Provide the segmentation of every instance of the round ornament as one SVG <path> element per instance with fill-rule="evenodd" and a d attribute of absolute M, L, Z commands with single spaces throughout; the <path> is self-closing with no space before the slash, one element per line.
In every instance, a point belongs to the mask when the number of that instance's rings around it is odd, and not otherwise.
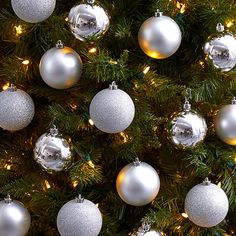
<path fill-rule="evenodd" d="M 132 163 L 125 166 L 119 173 L 116 180 L 116 188 L 119 195 L 123 201 L 130 205 L 137 206 L 141 206 L 145 205 L 149 203 L 156 198 L 160 188 L 160 180 L 158 174 L 154 168 L 145 162 L 140 162 L 137 158 L 136 161 Z"/>
<path fill-rule="evenodd" d="M 28 211 L 21 202 L 16 201 L 11 199 L 9 195 L 5 200 L 1 201 L 0 204 L 0 235 L 3 236 L 25 236 L 27 233 L 30 227 L 31 221 L 31 217 Z"/>
<path fill-rule="evenodd" d="M 183 111 L 176 113 L 173 114 L 167 126 L 167 131 L 168 139 L 178 148 L 183 150 L 186 149 L 193 148 L 203 141 L 206 135 L 207 131 L 207 126 L 205 121 L 203 117 L 201 116 L 196 112 L 192 110 L 191 111 L 191 106 L 187 100 L 186 101 L 183 107 Z"/>
<path fill-rule="evenodd" d="M 69 23 L 71 31 L 76 38 L 82 41 L 89 40 L 93 41 L 99 38 L 104 35 L 107 31 L 110 25 L 109 16 L 105 9 L 97 3 L 95 3 L 95 0 L 87 0 L 87 3 L 84 3 L 76 5 L 70 10 L 69 15 Z"/>
<path fill-rule="evenodd" d="M 56 4 L 56 0 L 36 0 L 38 1 L 32 0 L 11 0 L 11 4 L 14 11 L 17 16 L 24 21 L 31 23 L 37 23 L 46 20 L 53 12 L 55 8 Z"/>
<path fill-rule="evenodd" d="M 82 61 L 79 55 L 73 49 L 68 47 L 64 47 L 61 41 L 59 40 L 55 47 L 52 48 L 45 53 L 41 59 L 39 66 L 40 73 L 42 78 L 46 84 L 55 89 L 67 89 L 73 86 L 77 83 L 81 76 L 82 72 Z"/>
<path fill-rule="evenodd" d="M 214 66 L 215 68 L 219 69 L 224 72 L 225 72 L 229 71 L 235 67 L 236 63 L 236 39 L 234 35 L 230 32 L 226 32 L 224 31 L 224 27 L 222 24 L 218 23 L 216 28 L 218 33 L 217 34 L 210 37 L 207 41 L 204 46 L 204 51 L 207 56 L 207 57 Z"/>
<path fill-rule="evenodd" d="M 214 184 L 212 184 L 207 178 L 204 182 L 193 187 L 188 193 L 185 200 L 185 210 L 188 215 L 189 219 L 195 224 L 201 227 L 207 227 L 207 228 L 215 226 L 225 219 L 229 208 L 229 204 L 228 199 L 225 193 L 221 188 Z"/>
<path fill-rule="evenodd" d="M 5 130 L 12 131 L 17 131 L 23 129 L 29 125 L 34 117 L 35 109 L 34 103 L 31 97 L 25 92 L 19 89 L 17 89 L 13 86 L 11 86 L 8 90 L 2 91 L 0 94 L 0 127 Z"/>
<path fill-rule="evenodd" d="M 96 127 L 100 130 L 107 133 L 118 133 L 124 131 L 132 122 L 134 118 L 135 112 L 135 107 L 133 102 L 131 98 L 127 93 L 122 90 L 118 89 L 118 87 L 115 82 L 112 82 L 108 89 L 105 89 L 96 94 L 94 98 L 92 99 L 89 110 L 91 119 L 92 119 Z"/>
<path fill-rule="evenodd" d="M 92 202 L 88 200 L 84 199 L 80 197 L 70 201 L 63 205 L 58 214 L 57 219 L 57 227 L 59 232 L 61 236 L 97 236 L 101 230 L 102 226 L 102 216 L 100 211 L 96 205 Z"/>
<path fill-rule="evenodd" d="M 181 43 L 182 35 L 181 31 L 177 23 L 171 18 L 163 15 L 163 13 L 159 11 L 155 12 L 155 16 L 148 19 L 143 23 L 139 30 L 138 34 L 138 38 L 139 44 L 144 53 L 153 58 L 160 59 L 164 59 L 169 57 L 175 53 L 178 49 Z"/>
<path fill-rule="evenodd" d="M 222 141 L 230 145 L 236 145 L 236 101 L 235 96 L 232 101 L 232 104 L 226 105 L 221 108 L 215 118 L 214 123 L 215 129 L 218 136 Z"/>
<path fill-rule="evenodd" d="M 34 159 L 35 159 L 37 163 L 39 163 L 43 170 L 44 170 L 49 173 L 53 173 L 61 171 L 66 169 L 70 166 L 72 158 L 72 153 L 68 142 L 63 138 L 59 134 L 59 130 L 55 127 L 50 129 L 50 133 L 46 133 L 40 136 L 35 145 L 34 152 Z"/>
<path fill-rule="evenodd" d="M 161 233 L 157 231 L 151 230 L 151 226 L 145 222 L 144 222 L 141 227 L 137 228 L 139 229 L 130 235 L 131 236 L 162 236 L 162 234 Z"/>

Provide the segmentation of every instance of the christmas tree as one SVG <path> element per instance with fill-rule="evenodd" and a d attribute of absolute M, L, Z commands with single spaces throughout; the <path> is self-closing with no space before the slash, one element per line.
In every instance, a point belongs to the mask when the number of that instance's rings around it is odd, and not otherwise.
<path fill-rule="evenodd" d="M 85 203 L 87 208 L 96 208 L 91 202 L 97 205 L 102 214 L 102 230 L 98 219 L 97 224 L 79 225 L 75 215 L 68 213 L 67 220 L 72 222 L 72 227 L 105 236 L 148 235 L 149 224 L 156 235 L 202 235 L 206 236 L 235 235 L 236 227 L 236 163 L 235 134 L 236 114 L 233 110 L 235 99 L 232 106 L 227 106 L 236 95 L 235 70 L 236 57 L 235 38 L 230 32 L 235 32 L 236 2 L 224 0 L 178 0 L 121 0 L 117 1 L 101 0 L 97 16 L 85 11 L 98 2 L 88 1 L 83 13 L 77 13 L 74 7 L 78 1 L 54 0 L 25 1 L 21 0 L 1 0 L 0 27 L 1 38 L 0 51 L 1 58 L 0 67 L 0 115 L 0 198 L 10 205 L 10 198 L 22 202 L 31 215 L 31 224 L 27 235 L 61 235 L 73 236 L 71 232 L 66 232 L 66 225 L 58 214 L 63 205 L 76 198 L 73 204 Z M 146 168 L 147 174 L 131 176 L 144 184 L 139 195 L 135 186 L 122 185 L 128 171 L 122 168 L 129 164 L 134 168 Z M 163 36 L 162 42 L 154 38 L 155 29 L 141 24 L 151 17 L 162 19 L 163 15 L 167 17 L 158 33 Z M 97 24 L 96 20 L 105 24 L 91 35 L 78 29 L 83 26 L 89 31 Z M 63 60 L 71 60 L 66 71 L 67 80 L 63 81 L 64 72 L 60 65 Z M 1 202 L 0 207 L 0 233 L 6 236 L 10 229 L 3 228 Z M 101 110 L 112 102 L 113 93 L 117 93 L 114 99 L 118 109 Z M 45 151 L 52 161 L 51 166 L 39 155 Z M 57 54 L 58 50 L 66 50 L 73 58 Z M 99 112 L 108 116 L 110 122 L 100 120 Z M 85 18 L 78 22 L 71 22 L 80 14 Z M 205 203 L 211 206 L 211 211 L 204 207 Z M 98 210 L 92 217 L 100 217 Z M 54 65 L 53 59 L 62 61 Z M 142 198 L 149 194 L 148 202 Z M 97 94 L 103 92 L 102 97 L 98 99 Z M 8 109 L 12 102 L 15 109 Z M 209 178 L 214 186 L 207 179 L 200 185 L 205 178 Z M 209 197 L 205 192 L 209 186 Z M 60 163 L 53 163 L 60 157 Z M 27 231 L 27 223 L 22 226 Z M 58 139 L 57 147 L 53 142 Z M 158 48 L 165 51 L 158 53 Z M 141 33 L 140 26 L 145 27 Z M 186 118 L 189 125 L 185 127 Z M 8 98 L 13 94 L 17 96 Z"/>

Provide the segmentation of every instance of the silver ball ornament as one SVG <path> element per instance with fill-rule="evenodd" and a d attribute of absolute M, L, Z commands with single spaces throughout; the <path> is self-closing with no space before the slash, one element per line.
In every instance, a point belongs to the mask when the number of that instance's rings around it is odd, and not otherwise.
<path fill-rule="evenodd" d="M 54 127 L 54 128 L 50 129 L 50 133 L 46 133 L 40 136 L 35 145 L 34 152 L 34 158 L 38 164 L 42 167 L 42 169 L 49 173 L 55 173 L 66 169 L 70 166 L 72 158 L 72 154 L 69 143 L 63 138 L 59 134 L 58 129 Z"/>
<path fill-rule="evenodd" d="M 180 29 L 178 25 L 174 20 L 169 17 L 162 15 L 162 12 L 157 11 L 155 16 L 148 19 L 143 23 L 139 30 L 138 34 L 138 38 L 139 44 L 144 53 L 153 58 L 160 59 L 164 59 L 169 57 L 175 53 L 178 49 L 181 43 L 182 38 L 182 34 Z"/>
<path fill-rule="evenodd" d="M 158 174 L 154 168 L 145 162 L 141 162 L 137 159 L 134 163 L 129 164 L 124 167 L 119 173 L 116 180 L 116 188 L 119 195 L 121 199 L 125 202 L 130 205 L 137 206 L 141 206 L 145 205 L 149 203 L 155 199 L 159 191 L 160 187 L 160 180 Z"/>
<path fill-rule="evenodd" d="M 209 60 L 210 61 L 211 61 L 215 68 L 219 69 L 224 72 L 225 72 L 229 71 L 235 67 L 236 63 L 236 38 L 232 33 L 228 32 L 222 32 L 224 31 L 224 27 L 222 24 L 218 23 L 216 28 L 217 28 L 218 33 L 216 36 L 212 36 L 208 39 L 203 48 L 206 55 Z"/>
<path fill-rule="evenodd" d="M 53 12 L 55 8 L 56 4 L 56 0 L 36 0 L 38 1 L 32 0 L 11 0 L 11 4 L 14 11 L 17 16 L 24 21 L 31 23 L 37 23 L 46 20 Z"/>
<path fill-rule="evenodd" d="M 41 59 L 39 66 L 40 74 L 45 83 L 51 87 L 57 89 L 67 89 L 73 86 L 77 83 L 81 76 L 82 72 L 82 61 L 79 55 L 71 48 L 65 46 L 59 40 L 55 47 L 52 48 L 45 53 Z"/>
<path fill-rule="evenodd" d="M 135 112 L 135 107 L 133 102 L 131 98 L 127 93 L 122 90 L 118 89 L 117 85 L 113 82 L 108 89 L 105 89 L 96 94 L 94 98 L 92 99 L 89 110 L 91 119 L 92 119 L 96 127 L 100 130 L 107 133 L 118 133 L 124 131 L 132 122 L 134 118 Z"/>
<path fill-rule="evenodd" d="M 82 41 L 89 40 L 93 41 L 99 38 L 104 35 L 107 31 L 109 27 L 110 23 L 109 16 L 105 9 L 101 6 L 99 4 L 95 3 L 95 0 L 88 0 L 87 3 L 84 3 L 76 5 L 70 10 L 68 20 L 69 18 L 69 23 L 71 31 L 76 38 Z"/>
<path fill-rule="evenodd" d="M 144 236 L 162 236 L 162 234 L 160 232 L 151 230 L 151 231 L 144 233 Z"/>
<path fill-rule="evenodd" d="M 31 97 L 25 92 L 23 90 L 17 89 L 12 86 L 7 90 L 1 92 L 0 95 L 0 127 L 6 130 L 11 131 L 17 131 L 23 129 L 28 126 L 31 122 L 34 116 L 35 112 L 35 108 L 34 103 Z"/>
<path fill-rule="evenodd" d="M 232 104 L 226 105 L 221 108 L 217 114 L 215 118 L 214 123 L 215 129 L 218 136 L 222 141 L 230 145 L 236 145 L 236 100 L 235 98 L 232 100 Z"/>
<path fill-rule="evenodd" d="M 101 230 L 102 226 L 102 216 L 100 211 L 96 205 L 92 201 L 87 200 L 80 197 L 66 203 L 60 210 L 57 217 L 57 227 L 59 232 L 61 236 L 97 236 Z"/>
<path fill-rule="evenodd" d="M 185 200 L 185 210 L 190 220 L 195 224 L 201 227 L 205 227 L 207 228 L 215 226 L 225 219 L 229 208 L 229 204 L 228 199 L 225 193 L 221 188 L 214 184 L 211 184 L 207 178 L 202 184 L 199 184 L 193 187 L 188 193 Z"/>
<path fill-rule="evenodd" d="M 25 236 L 27 233 L 30 227 L 31 221 L 31 217 L 28 211 L 21 202 L 16 201 L 11 199 L 9 195 L 5 200 L 1 201 L 0 204 L 0 235 L 3 236 Z"/>
<path fill-rule="evenodd" d="M 207 126 L 205 121 L 203 117 L 196 112 L 192 110 L 191 111 L 191 106 L 188 101 L 185 102 L 183 111 L 176 113 L 173 114 L 170 120 L 167 125 L 167 132 L 168 138 L 175 146 L 176 147 L 180 149 L 188 149 L 196 147 L 199 144 L 203 141 L 206 135 L 207 131 Z"/>

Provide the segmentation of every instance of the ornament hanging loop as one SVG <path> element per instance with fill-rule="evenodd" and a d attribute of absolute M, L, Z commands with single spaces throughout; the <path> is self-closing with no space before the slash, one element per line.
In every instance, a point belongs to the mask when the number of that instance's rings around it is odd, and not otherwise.
<path fill-rule="evenodd" d="M 117 90 L 118 88 L 118 86 L 114 80 L 109 86 L 109 89 L 112 90 Z"/>
<path fill-rule="evenodd" d="M 140 166 L 141 164 L 141 160 L 140 162 L 139 158 L 135 158 L 135 161 L 133 162 L 134 164 L 134 166 Z"/>
<path fill-rule="evenodd" d="M 12 83 L 8 89 L 9 92 L 13 92 L 17 90 L 16 86 L 13 84 Z"/>
<path fill-rule="evenodd" d="M 55 127 L 54 123 L 52 128 L 50 128 L 50 132 L 51 136 L 55 137 L 58 136 L 59 132 L 56 126 Z"/>
<path fill-rule="evenodd" d="M 87 3 L 90 4 L 94 4 L 95 2 L 95 0 L 87 0 Z"/>
<path fill-rule="evenodd" d="M 159 17 L 163 16 L 163 12 L 161 12 L 158 8 L 157 11 L 155 13 L 155 17 Z"/>
<path fill-rule="evenodd" d="M 80 193 L 79 196 L 75 198 L 76 202 L 79 203 L 83 203 L 84 201 L 84 197 L 83 199 Z"/>
<path fill-rule="evenodd" d="M 191 89 L 189 88 L 187 88 L 185 92 L 185 102 L 183 106 L 183 110 L 186 112 L 189 112 L 191 109 L 191 105 L 189 101 L 189 99 L 191 96 Z"/>
<path fill-rule="evenodd" d="M 210 185 L 211 183 L 211 182 L 208 178 L 207 176 L 203 182 L 203 185 Z"/>
<path fill-rule="evenodd" d="M 216 31 L 219 32 L 219 33 L 224 31 L 225 29 L 223 28 L 225 28 L 223 24 L 219 23 L 216 25 Z"/>
<path fill-rule="evenodd" d="M 236 97 L 233 97 L 232 101 L 232 105 L 236 105 Z"/>
<path fill-rule="evenodd" d="M 4 198 L 5 203 L 9 204 L 9 203 L 13 202 L 13 201 L 10 196 L 9 193 L 6 198 Z"/>
<path fill-rule="evenodd" d="M 147 222 L 144 222 L 142 225 L 143 233 L 146 233 L 150 231 L 151 227 Z"/>
<path fill-rule="evenodd" d="M 65 48 L 64 47 L 64 45 L 61 40 L 58 40 L 56 44 L 56 48 L 61 49 Z"/>

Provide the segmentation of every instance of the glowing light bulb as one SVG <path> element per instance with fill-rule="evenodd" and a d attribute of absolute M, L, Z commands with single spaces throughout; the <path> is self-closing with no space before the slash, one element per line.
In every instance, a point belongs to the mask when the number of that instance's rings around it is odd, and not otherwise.
<path fill-rule="evenodd" d="M 88 164 L 91 168 L 95 168 L 95 167 L 94 163 L 90 160 L 89 159 Z"/>
<path fill-rule="evenodd" d="M 30 61 L 29 60 L 25 60 L 21 62 L 23 63 L 21 64 L 25 65 L 29 65 Z"/>
<path fill-rule="evenodd" d="M 92 126 L 94 126 L 94 123 L 92 119 L 89 119 L 89 124 Z"/>
<path fill-rule="evenodd" d="M 188 217 L 187 213 L 183 213 L 181 214 L 184 218 L 188 218 Z"/>
<path fill-rule="evenodd" d="M 146 66 L 143 71 L 144 74 L 147 74 L 149 72 L 150 68 L 150 66 Z"/>
<path fill-rule="evenodd" d="M 229 28 L 233 26 L 234 22 L 231 20 L 226 22 L 226 26 Z"/>
<path fill-rule="evenodd" d="M 6 90 L 10 87 L 10 83 L 5 84 L 2 88 L 4 90 Z"/>
<path fill-rule="evenodd" d="M 44 181 L 44 182 L 47 189 L 50 189 L 51 187 L 51 186 L 47 180 Z"/>
<path fill-rule="evenodd" d="M 78 186 L 79 182 L 79 181 L 76 180 L 72 182 L 73 187 L 76 188 Z"/>
<path fill-rule="evenodd" d="M 90 49 L 89 48 L 89 53 L 96 53 L 97 49 L 98 48 L 94 47 Z"/>
<path fill-rule="evenodd" d="M 14 26 L 14 28 L 16 32 L 16 36 L 20 36 L 23 32 L 23 29 L 21 25 L 17 25 L 19 26 Z"/>

